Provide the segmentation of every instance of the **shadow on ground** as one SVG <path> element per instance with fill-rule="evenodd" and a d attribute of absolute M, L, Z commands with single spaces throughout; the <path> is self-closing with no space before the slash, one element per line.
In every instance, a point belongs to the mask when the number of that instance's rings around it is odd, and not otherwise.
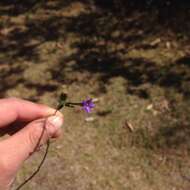
<path fill-rule="evenodd" d="M 81 1 L 91 9 L 74 16 L 66 16 L 56 13 L 66 7 L 70 6 L 74 1 L 54 1 L 54 3 L 43 1 L 31 1 L 21 4 L 15 3 L 19 1 L 1 1 L 0 5 L 1 15 L 5 19 L 1 21 L 0 49 L 2 57 L 1 62 L 1 67 L 8 65 L 11 67 L 7 70 L 0 69 L 0 79 L 5 82 L 0 88 L 1 95 L 8 89 L 13 88 L 19 83 L 24 83 L 27 88 L 36 88 L 41 96 L 42 92 L 56 90 L 57 86 L 51 85 L 33 84 L 23 80 L 22 75 L 26 67 L 14 64 L 17 60 L 30 61 L 34 64 L 40 62 L 40 54 L 38 47 L 47 42 L 61 42 L 66 43 L 69 38 L 69 33 L 74 35 L 78 38 L 69 44 L 71 48 L 77 51 L 68 55 L 64 55 L 59 64 L 49 70 L 55 82 L 70 84 L 78 82 L 76 76 L 82 73 L 91 73 L 89 78 L 83 77 L 82 82 L 87 83 L 90 78 L 96 77 L 98 83 L 100 87 L 100 92 L 106 92 L 105 84 L 109 84 L 110 80 L 115 77 L 122 77 L 126 82 L 126 93 L 134 95 L 146 99 L 150 97 L 149 90 L 149 85 L 158 86 L 166 90 L 173 89 L 178 93 L 182 94 L 188 100 L 190 96 L 190 57 L 189 53 L 185 53 L 185 55 L 173 62 L 169 61 L 162 64 L 156 62 L 140 56 L 135 58 L 127 56 L 130 50 L 147 51 L 155 50 L 163 45 L 158 43 L 152 44 L 146 41 L 147 38 L 159 36 L 165 36 L 170 39 L 174 39 L 185 45 L 189 42 L 189 32 L 190 27 L 189 23 L 190 13 L 186 11 L 189 7 L 189 4 L 184 3 L 165 6 L 165 10 L 160 4 L 153 4 L 145 7 L 138 1 L 134 1 L 132 5 L 127 8 L 123 7 L 118 4 L 114 7 L 98 1 L 93 2 L 87 1 Z M 168 145 L 175 146 L 175 144 L 186 143 L 189 135 L 189 130 L 187 126 L 183 131 L 179 125 L 176 127 L 160 129 L 155 137 L 155 141 L 163 137 Z M 16 16 L 22 19 L 22 24 L 18 25 L 11 20 Z M 74 76 L 70 81 L 65 74 L 69 68 L 71 71 L 70 75 Z M 46 13 L 42 18 L 39 11 Z M 174 140 L 168 140 L 174 137 Z M 190 113 L 185 112 L 186 115 Z"/>
<path fill-rule="evenodd" d="M 69 20 L 66 24 L 66 31 L 74 33 L 81 39 L 71 44 L 72 48 L 77 49 L 74 53 L 62 59 L 58 68 L 54 71 L 53 75 L 55 80 L 59 80 L 58 75 L 64 82 L 63 74 L 69 67 L 73 72 L 77 71 L 82 72 L 90 72 L 92 77 L 98 75 L 98 79 L 100 86 L 104 86 L 111 78 L 119 76 L 123 78 L 127 81 L 128 86 L 127 92 L 141 96 L 148 99 L 148 92 L 144 89 L 140 88 L 138 92 L 138 87 L 139 87 L 145 84 L 157 85 L 166 89 L 170 88 L 174 89 L 178 92 L 182 93 L 185 97 L 189 97 L 190 67 L 189 69 L 190 59 L 188 53 L 174 62 L 168 61 L 165 63 L 160 64 L 151 60 L 144 58 L 140 56 L 136 58 L 128 57 L 128 52 L 134 49 L 138 51 L 142 50 L 146 52 L 158 49 L 158 44 L 145 43 L 147 37 L 156 36 L 161 33 L 163 33 L 163 26 L 158 24 L 153 30 L 152 27 L 156 22 L 155 17 L 150 17 L 150 15 L 145 12 L 133 14 L 123 19 L 109 12 L 99 11 L 88 14 L 82 14 Z M 65 82 L 69 82 L 69 80 L 65 78 Z M 103 87 L 100 88 L 105 91 Z M 72 65 L 68 64 L 72 62 Z"/>

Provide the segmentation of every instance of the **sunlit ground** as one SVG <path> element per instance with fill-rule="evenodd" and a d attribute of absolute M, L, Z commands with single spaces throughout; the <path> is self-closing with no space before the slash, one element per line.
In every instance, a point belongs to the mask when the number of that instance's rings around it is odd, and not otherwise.
<path fill-rule="evenodd" d="M 190 107 L 190 70 L 189 37 L 186 32 L 189 28 L 189 13 L 180 13 L 165 22 L 159 22 L 159 13 L 134 10 L 127 12 L 116 12 L 109 10 L 102 10 L 90 5 L 76 1 L 53 1 L 49 0 L 45 3 L 37 3 L 32 9 L 13 6 L 0 4 L 0 26 L 1 30 L 0 37 L 0 74 L 1 80 L 0 93 L 1 97 L 15 96 L 46 104 L 53 107 L 57 105 L 59 94 L 63 91 L 67 93 L 71 101 L 80 101 L 88 97 L 97 98 L 95 110 L 89 115 L 85 114 L 80 108 L 71 109 L 67 108 L 63 110 L 65 121 L 63 128 L 63 135 L 57 142 L 52 142 L 47 159 L 41 170 L 34 179 L 27 184 L 24 189 L 48 190 L 52 189 L 59 190 L 137 190 L 185 190 L 190 188 L 190 167 L 189 151 L 190 145 L 189 141 Z M 14 186 L 16 186 L 29 176 L 37 167 L 44 153 L 42 149 L 30 159 L 19 173 Z"/>

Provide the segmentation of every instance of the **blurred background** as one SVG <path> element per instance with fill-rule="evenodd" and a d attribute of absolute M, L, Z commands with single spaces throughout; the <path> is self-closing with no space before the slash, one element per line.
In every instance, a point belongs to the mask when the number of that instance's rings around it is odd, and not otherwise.
<path fill-rule="evenodd" d="M 66 120 L 63 129 L 64 135 L 57 142 L 52 142 L 47 160 L 38 174 L 24 189 L 31 190 L 103 190 L 186 190 L 190 188 L 190 74 L 190 2 L 183 0 L 168 0 L 162 1 L 154 0 L 23 0 L 0 0 L 0 94 L 1 98 L 14 96 L 56 107 L 60 92 L 67 92 L 70 101 L 80 101 L 86 98 L 91 97 L 96 99 L 96 107 L 91 115 L 87 115 L 79 108 L 62 110 Z M 42 150 L 26 163 L 17 176 L 15 187 L 19 184 L 36 169 L 44 153 Z"/>

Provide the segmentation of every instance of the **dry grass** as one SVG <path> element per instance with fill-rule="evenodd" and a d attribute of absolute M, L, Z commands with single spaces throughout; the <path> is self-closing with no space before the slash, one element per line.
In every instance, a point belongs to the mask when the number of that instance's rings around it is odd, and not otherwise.
<path fill-rule="evenodd" d="M 184 41 L 178 40 L 173 36 L 160 34 L 151 35 L 138 42 L 136 47 L 129 43 L 129 52 L 118 54 L 122 60 L 122 67 L 118 68 L 117 63 L 108 61 L 106 67 L 101 70 L 102 64 L 93 65 L 93 56 L 99 56 L 99 53 L 95 54 L 96 50 L 79 46 L 86 40 L 84 36 L 80 36 L 75 30 L 68 29 L 69 19 L 74 19 L 83 14 L 90 12 L 84 4 L 78 2 L 67 6 L 49 9 L 38 9 L 33 13 L 27 12 L 17 15 L 0 16 L 4 19 L 9 19 L 5 25 L 2 44 L 6 51 L 0 53 L 1 62 L 0 69 L 0 75 L 5 84 L 0 88 L 2 96 L 16 96 L 47 104 L 56 107 L 57 99 L 61 91 L 67 91 L 71 100 L 79 101 L 89 96 L 100 99 L 95 109 L 91 116 L 95 118 L 93 122 L 85 122 L 86 115 L 78 109 L 64 109 L 65 122 L 63 129 L 64 136 L 57 141 L 52 143 L 48 158 L 41 171 L 24 189 L 63 190 L 113 190 L 169 190 L 184 190 L 190 188 L 190 182 L 182 175 L 189 176 L 189 123 L 189 85 L 190 69 L 189 65 L 182 64 L 178 67 L 177 61 L 187 55 L 184 49 Z M 21 183 L 35 169 L 44 153 L 40 152 L 35 155 L 33 159 L 28 161 L 18 175 L 15 185 Z M 149 44 L 157 38 L 162 38 L 157 48 L 144 49 L 138 47 L 141 42 Z M 114 44 L 108 40 L 108 49 L 105 54 L 109 55 L 115 49 L 123 48 L 122 44 Z M 168 78 L 174 81 L 174 86 L 165 85 L 167 72 L 172 76 Z M 175 77 L 182 73 L 179 86 L 175 82 Z M 133 131 L 124 125 L 127 120 L 133 127 Z M 49 8 L 56 6 L 56 2 L 48 1 Z M 168 40 L 171 44 L 171 49 L 165 45 Z M 77 54 L 83 47 L 85 54 Z M 155 74 L 159 79 L 159 75 L 161 81 L 154 79 Z M 17 49 L 18 42 L 21 46 Z M 14 38 L 16 32 L 18 36 Z M 48 40 L 45 35 L 49 35 Z M 100 38 L 99 43 L 103 43 Z M 141 78 L 141 83 L 137 82 Z"/>

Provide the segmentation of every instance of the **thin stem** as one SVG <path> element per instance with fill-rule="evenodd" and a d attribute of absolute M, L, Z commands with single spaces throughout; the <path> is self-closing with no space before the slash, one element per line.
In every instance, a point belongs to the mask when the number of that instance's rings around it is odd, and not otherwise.
<path fill-rule="evenodd" d="M 18 186 L 15 190 L 19 190 L 27 183 L 39 172 L 47 156 L 49 150 L 50 142 L 48 139 L 46 149 L 44 156 L 37 169 L 36 168 L 36 172 L 35 170 L 32 175 L 26 179 L 23 183 Z"/>
<path fill-rule="evenodd" d="M 43 158 L 38 167 L 33 173 L 32 175 L 28 177 L 25 181 L 18 186 L 15 190 L 19 190 L 33 178 L 40 170 L 47 156 L 49 150 L 50 144 L 50 140 L 48 140 L 47 143 L 46 150 Z M 58 106 L 54 114 L 52 115 L 56 115 L 57 111 L 61 109 L 61 108 L 65 106 L 70 107 L 74 107 L 75 105 L 78 106 L 82 106 L 82 103 L 78 103 L 69 102 L 65 103 L 65 105 Z M 39 139 L 35 147 L 33 152 L 35 152 L 39 146 L 41 140 L 44 134 L 46 126 L 47 118 L 44 123 L 43 130 Z"/>
<path fill-rule="evenodd" d="M 71 106 L 69 105 L 73 106 L 72 105 L 82 106 L 82 103 L 69 102 L 68 102 L 64 105 L 67 106 Z"/>
<path fill-rule="evenodd" d="M 31 176 L 30 176 L 22 183 L 14 190 L 19 190 L 26 184 L 31 180 L 32 180 L 32 179 L 40 170 L 47 156 L 49 150 L 50 144 L 50 140 L 48 139 L 45 153 L 37 169 L 33 172 Z M 43 130 L 37 143 L 32 153 L 31 154 L 36 151 L 39 146 L 41 140 L 44 134 L 46 127 L 46 125 L 47 119 L 44 121 Z M 55 112 L 53 115 L 57 115 L 56 114 L 58 110 L 57 108 Z"/>

